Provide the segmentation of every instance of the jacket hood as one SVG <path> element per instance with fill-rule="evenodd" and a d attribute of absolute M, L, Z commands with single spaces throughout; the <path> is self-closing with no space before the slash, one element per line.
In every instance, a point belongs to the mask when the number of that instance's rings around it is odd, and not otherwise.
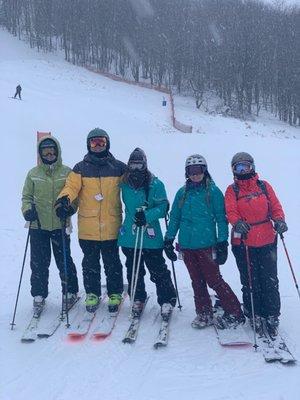
<path fill-rule="evenodd" d="M 60 143 L 59 142 L 54 136 L 50 135 L 47 135 L 43 137 L 38 141 L 37 146 L 38 159 L 41 165 L 45 165 L 46 167 L 46 164 L 44 164 L 40 155 L 39 149 L 41 144 L 47 139 L 50 139 L 54 141 L 57 147 L 57 149 L 58 153 L 56 162 L 53 163 L 52 166 L 62 165 L 62 160 Z"/>

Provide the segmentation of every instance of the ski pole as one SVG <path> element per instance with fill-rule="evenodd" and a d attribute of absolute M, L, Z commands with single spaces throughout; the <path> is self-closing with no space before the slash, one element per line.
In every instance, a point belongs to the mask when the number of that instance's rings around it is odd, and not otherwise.
<path fill-rule="evenodd" d="M 64 272 L 65 280 L 65 286 L 64 284 L 65 292 L 65 303 L 66 311 L 65 309 L 66 317 L 66 327 L 69 328 L 70 326 L 69 322 L 68 303 L 68 278 L 66 249 L 66 242 L 65 238 L 66 230 L 66 219 L 62 219 L 61 222 L 62 225 L 61 230 L 62 239 L 63 253 Z M 62 304 L 62 318 L 64 313 L 63 306 L 63 301 Z"/>
<path fill-rule="evenodd" d="M 180 310 L 181 312 L 182 306 L 180 302 L 179 294 L 178 290 L 176 274 L 175 269 L 174 262 L 175 261 L 171 260 L 172 269 L 174 282 L 175 286 L 176 294 L 178 302 L 178 307 Z M 166 229 L 168 229 L 168 221 L 166 215 L 165 217 L 165 221 Z"/>
<path fill-rule="evenodd" d="M 252 318 L 254 337 L 254 343 L 253 348 L 254 346 L 255 351 L 257 351 L 258 345 L 257 344 L 255 320 L 255 311 L 254 307 L 253 290 L 252 280 L 251 271 L 251 266 L 249 252 L 249 246 L 244 243 L 246 254 L 246 258 L 248 275 L 249 287 L 250 291 L 251 305 Z"/>
<path fill-rule="evenodd" d="M 17 308 L 19 297 L 21 285 L 23 277 L 24 268 L 26 259 L 29 241 L 30 235 L 30 231 L 32 224 L 32 222 L 30 222 L 28 229 L 28 233 L 27 235 L 25 248 L 22 265 L 21 270 L 18 287 L 17 293 L 14 310 L 12 323 L 10 323 L 11 327 L 11 330 L 13 330 L 15 325 L 15 320 Z M 31 208 L 31 209 L 36 211 L 36 208 L 34 203 L 32 203 Z M 40 223 L 39 218 L 37 218 L 38 227 L 40 230 L 41 226 Z"/>
<path fill-rule="evenodd" d="M 287 250 L 283 234 L 281 232 L 280 237 L 281 239 L 284 247 L 285 253 L 287 257 L 287 258 L 290 268 L 293 278 L 295 285 L 299 298 L 300 298 L 300 293 L 298 283 L 293 269 L 292 264 L 290 259 L 289 254 Z"/>
<path fill-rule="evenodd" d="M 142 259 L 143 245 L 144 236 L 145 228 L 142 226 L 140 229 L 140 234 L 141 232 L 140 239 L 140 245 L 138 259 L 136 266 L 135 276 L 132 276 L 132 280 L 134 280 L 134 283 L 133 290 L 131 293 L 131 297 L 132 307 L 133 305 L 134 299 L 136 291 L 137 283 L 139 278 L 141 259 Z"/>

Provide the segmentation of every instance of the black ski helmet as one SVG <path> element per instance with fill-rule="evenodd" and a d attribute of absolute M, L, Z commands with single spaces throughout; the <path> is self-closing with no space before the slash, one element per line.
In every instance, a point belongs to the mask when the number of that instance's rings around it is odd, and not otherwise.
<path fill-rule="evenodd" d="M 90 153 L 90 139 L 97 137 L 105 137 L 107 141 L 106 151 L 108 152 L 110 148 L 110 139 L 108 134 L 105 130 L 98 128 L 94 128 L 94 129 L 90 131 L 87 137 L 87 148 Z"/>

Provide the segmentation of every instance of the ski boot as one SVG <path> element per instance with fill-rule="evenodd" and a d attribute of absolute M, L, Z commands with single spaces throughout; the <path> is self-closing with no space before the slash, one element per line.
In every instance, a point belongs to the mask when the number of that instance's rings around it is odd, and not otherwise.
<path fill-rule="evenodd" d="M 42 312 L 44 308 L 45 304 L 45 298 L 42 298 L 44 297 L 37 295 L 39 296 L 35 296 L 33 300 L 33 308 L 34 316 L 38 318 Z"/>
<path fill-rule="evenodd" d="M 202 312 L 203 313 L 198 313 L 194 319 L 191 323 L 191 326 L 196 329 L 202 329 L 209 326 L 213 325 L 213 318 L 211 314 L 206 313 Z"/>
<path fill-rule="evenodd" d="M 86 308 L 87 311 L 93 313 L 96 311 L 99 306 L 100 300 L 99 296 L 96 295 L 92 293 L 88 293 L 86 296 L 85 304 Z"/>
<path fill-rule="evenodd" d="M 216 296 L 215 298 L 215 302 L 213 306 L 213 312 L 215 313 L 219 311 L 220 310 L 222 310 L 222 307 L 220 299 Z"/>
<path fill-rule="evenodd" d="M 143 310 L 144 306 L 144 302 L 143 302 L 139 300 L 135 300 L 133 304 L 131 312 L 131 316 L 132 318 L 136 318 L 140 317 L 141 314 Z"/>
<path fill-rule="evenodd" d="M 109 294 L 108 307 L 109 313 L 115 313 L 117 312 L 122 301 L 122 294 L 111 294 L 110 296 Z"/>
<path fill-rule="evenodd" d="M 255 315 L 254 321 L 255 327 L 255 331 L 260 337 L 264 336 L 264 331 L 263 327 L 264 319 L 261 317 L 257 315 Z M 252 316 L 249 316 L 249 322 L 252 329 L 253 329 L 253 320 Z"/>
<path fill-rule="evenodd" d="M 65 294 L 63 294 L 62 301 L 62 311 L 65 313 L 68 309 L 69 311 L 78 300 L 78 296 L 77 293 L 69 293 L 68 291 L 67 296 L 67 301 L 66 303 L 66 298 Z"/>
<path fill-rule="evenodd" d="M 266 321 L 266 328 L 268 332 L 268 334 L 272 337 L 276 337 L 278 334 L 279 320 L 277 316 L 271 316 L 267 317 L 265 321 Z"/>
<path fill-rule="evenodd" d="M 215 319 L 215 323 L 218 329 L 234 329 L 238 326 L 245 323 L 245 316 L 242 314 L 238 316 L 235 316 L 226 312 L 221 316 L 219 316 Z"/>
<path fill-rule="evenodd" d="M 161 315 L 163 320 L 166 321 L 169 319 L 172 313 L 173 309 L 173 307 L 171 303 L 163 303 L 161 306 Z"/>

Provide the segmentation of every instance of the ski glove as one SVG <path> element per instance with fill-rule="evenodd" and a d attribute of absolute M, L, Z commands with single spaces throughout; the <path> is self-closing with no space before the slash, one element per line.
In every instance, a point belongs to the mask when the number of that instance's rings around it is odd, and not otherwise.
<path fill-rule="evenodd" d="M 38 220 L 38 216 L 37 212 L 35 208 L 31 208 L 33 209 L 30 209 L 24 212 L 24 217 L 26 221 L 32 222 Z"/>
<path fill-rule="evenodd" d="M 287 231 L 288 229 L 286 222 L 282 220 L 276 220 L 278 221 L 274 221 L 274 228 L 276 232 L 280 235 Z"/>
<path fill-rule="evenodd" d="M 172 261 L 176 261 L 177 260 L 177 256 L 174 250 L 173 241 L 172 239 L 166 239 L 164 242 L 164 250 L 167 257 L 169 259 Z"/>
<path fill-rule="evenodd" d="M 215 248 L 216 252 L 216 260 L 215 260 L 218 265 L 222 265 L 225 264 L 226 261 L 228 256 L 228 241 L 224 241 L 216 244 Z"/>
<path fill-rule="evenodd" d="M 145 226 L 147 223 L 145 214 L 143 210 L 139 210 L 141 211 L 137 211 L 135 214 L 134 220 L 136 225 L 139 227 Z"/>
<path fill-rule="evenodd" d="M 57 217 L 61 219 L 62 220 L 64 220 L 73 215 L 74 211 L 75 210 L 71 207 L 70 202 L 68 196 L 64 196 L 60 198 L 59 198 L 54 205 L 55 210 Z"/>
<path fill-rule="evenodd" d="M 242 235 L 248 235 L 246 234 L 250 231 L 251 227 L 248 223 L 242 220 L 239 220 L 234 226 L 234 231 L 241 234 Z"/>

